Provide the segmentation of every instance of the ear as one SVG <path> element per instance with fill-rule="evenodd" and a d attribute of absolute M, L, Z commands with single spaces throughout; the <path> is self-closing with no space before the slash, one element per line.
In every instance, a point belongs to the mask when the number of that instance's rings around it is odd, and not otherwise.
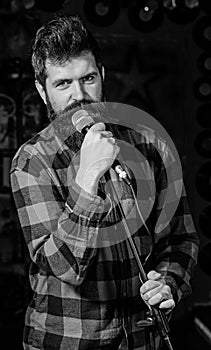
<path fill-rule="evenodd" d="M 105 69 L 103 65 L 101 68 L 101 72 L 103 81 L 105 80 Z"/>
<path fill-rule="evenodd" d="M 35 85 L 37 90 L 44 102 L 46 105 L 46 94 L 44 89 L 42 85 L 36 80 L 35 81 Z"/>

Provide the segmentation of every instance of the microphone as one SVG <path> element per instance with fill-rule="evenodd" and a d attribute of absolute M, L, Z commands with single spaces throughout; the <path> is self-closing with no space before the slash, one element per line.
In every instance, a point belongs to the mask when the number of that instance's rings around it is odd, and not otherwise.
<path fill-rule="evenodd" d="M 76 130 L 81 133 L 85 136 L 88 131 L 95 123 L 93 119 L 90 115 L 86 110 L 77 110 L 72 116 L 72 123 Z M 131 185 L 131 181 L 126 172 L 122 167 L 118 160 L 116 159 L 115 159 L 111 167 L 113 168 L 118 175 L 120 179 L 123 179 L 129 186 Z"/>

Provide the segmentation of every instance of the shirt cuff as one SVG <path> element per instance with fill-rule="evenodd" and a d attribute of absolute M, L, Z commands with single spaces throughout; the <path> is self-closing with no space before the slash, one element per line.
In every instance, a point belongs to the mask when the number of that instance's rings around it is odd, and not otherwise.
<path fill-rule="evenodd" d="M 76 182 L 72 182 L 69 188 L 69 194 L 66 202 L 66 206 L 68 210 L 76 215 L 82 215 L 92 220 L 96 220 L 101 221 L 110 211 L 112 206 L 111 201 L 107 195 L 105 198 L 90 193 L 81 188 Z"/>

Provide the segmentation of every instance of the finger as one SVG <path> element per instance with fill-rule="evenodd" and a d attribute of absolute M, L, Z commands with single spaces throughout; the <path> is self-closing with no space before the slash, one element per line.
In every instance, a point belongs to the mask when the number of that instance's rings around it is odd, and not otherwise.
<path fill-rule="evenodd" d="M 173 299 L 167 299 L 169 300 L 165 300 L 160 303 L 159 308 L 164 309 L 168 309 L 172 310 L 175 306 L 175 303 Z"/>
<path fill-rule="evenodd" d="M 171 297 L 172 296 L 170 287 L 167 285 L 160 284 L 159 286 L 155 287 L 152 289 L 150 289 L 146 292 L 141 294 L 142 298 L 147 301 L 151 300 L 152 298 L 158 294 L 159 294 L 159 302 L 165 299 L 170 299 Z M 161 294 L 161 298 L 160 296 Z"/>
<path fill-rule="evenodd" d="M 150 271 L 147 275 L 148 279 L 151 280 L 149 279 L 155 280 L 160 279 L 162 275 L 156 271 L 154 270 Z"/>
<path fill-rule="evenodd" d="M 116 158 L 120 151 L 120 148 L 117 144 L 115 147 L 115 158 Z"/>
<path fill-rule="evenodd" d="M 146 301 L 148 301 L 154 297 L 154 296 L 158 294 L 160 295 L 161 293 L 161 298 L 158 300 L 160 301 L 164 299 L 164 295 L 162 293 L 162 286 L 158 286 L 160 287 L 154 288 L 145 293 L 141 294 L 142 298 Z"/>
<path fill-rule="evenodd" d="M 116 144 L 116 142 L 115 138 L 111 137 L 110 138 L 109 136 L 108 141 L 114 145 Z"/>
<path fill-rule="evenodd" d="M 113 137 L 113 133 L 109 131 L 101 131 L 100 133 L 101 137 L 107 137 L 108 138 Z"/>
<path fill-rule="evenodd" d="M 163 299 L 162 293 L 156 293 L 155 295 L 150 298 L 147 299 L 149 300 L 145 300 L 150 304 L 148 305 L 154 306 L 158 304 L 160 304 Z"/>
<path fill-rule="evenodd" d="M 155 288 L 161 287 L 164 285 L 159 281 L 149 280 L 145 282 L 140 288 L 141 295 L 142 294 L 144 294 L 149 291 Z"/>
<path fill-rule="evenodd" d="M 164 303 L 164 307 L 167 303 L 168 306 L 168 301 L 171 300 L 172 300 L 172 295 L 168 293 L 169 294 L 165 293 L 164 293 L 161 291 L 153 295 L 149 298 L 147 299 L 149 300 L 145 300 L 151 305 L 155 305 L 160 304 L 160 305 Z M 171 301 L 170 304 L 171 306 Z"/>
<path fill-rule="evenodd" d="M 91 131 L 105 131 L 106 126 L 105 125 L 104 123 L 100 122 L 98 123 L 97 123 L 93 125 L 92 126 L 89 130 L 88 132 Z"/>
<path fill-rule="evenodd" d="M 148 300 L 148 304 L 152 306 L 158 306 L 159 304 L 159 308 L 162 309 L 168 309 L 172 310 L 175 306 L 175 303 L 173 299 L 171 298 L 167 300 L 162 300 L 162 294 L 160 293 L 156 294 L 155 296 Z"/>

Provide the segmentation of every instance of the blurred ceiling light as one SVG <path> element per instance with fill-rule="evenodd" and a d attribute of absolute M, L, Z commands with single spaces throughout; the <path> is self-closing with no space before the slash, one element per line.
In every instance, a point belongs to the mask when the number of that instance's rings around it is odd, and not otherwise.
<path fill-rule="evenodd" d="M 205 51 L 199 57 L 197 61 L 197 66 L 200 72 L 207 75 L 207 74 L 211 75 L 211 52 Z"/>
<path fill-rule="evenodd" d="M 150 6 L 145 6 L 144 8 L 140 10 L 139 14 L 140 20 L 145 21 L 147 22 L 151 20 L 153 16 L 155 10 L 154 9 L 149 7 Z"/>
<path fill-rule="evenodd" d="M 190 8 L 191 9 L 192 9 L 199 6 L 199 1 L 197 0 L 185 0 L 185 3 L 186 7 Z"/>
<path fill-rule="evenodd" d="M 163 5 L 165 9 L 167 15 L 172 22 L 174 22 L 178 24 L 187 24 L 193 22 L 199 14 L 200 10 L 199 6 L 198 5 L 198 0 L 170 0 L 172 1 L 167 0 L 163 0 Z"/>
<path fill-rule="evenodd" d="M 27 10 L 29 10 L 34 7 L 35 3 L 35 0 L 23 0 L 24 8 Z"/>
<path fill-rule="evenodd" d="M 175 9 L 177 5 L 176 2 L 176 0 L 163 0 L 163 6 L 168 9 L 171 10 Z"/>
<path fill-rule="evenodd" d="M 204 76 L 199 78 L 194 82 L 193 88 L 194 94 L 200 101 L 210 102 L 211 100 L 211 78 L 208 76 Z"/>
<path fill-rule="evenodd" d="M 23 4 L 21 0 L 11 0 L 10 3 L 10 12 L 14 14 L 18 13 L 19 12 L 23 9 Z"/>
<path fill-rule="evenodd" d="M 133 1 L 129 7 L 128 10 L 128 17 L 131 24 L 134 28 L 140 31 L 147 32 L 149 32 L 157 28 L 161 23 L 163 19 L 163 11 L 159 1 L 155 0 L 146 0 L 142 1 Z"/>
<path fill-rule="evenodd" d="M 193 30 L 193 34 L 194 40 L 199 47 L 203 49 L 211 51 L 211 16 L 202 16 L 195 24 Z"/>
<path fill-rule="evenodd" d="M 119 0 L 85 0 L 84 5 L 84 11 L 87 17 L 90 22 L 97 26 L 108 26 L 112 24 L 118 19 L 120 12 L 120 5 Z"/>

